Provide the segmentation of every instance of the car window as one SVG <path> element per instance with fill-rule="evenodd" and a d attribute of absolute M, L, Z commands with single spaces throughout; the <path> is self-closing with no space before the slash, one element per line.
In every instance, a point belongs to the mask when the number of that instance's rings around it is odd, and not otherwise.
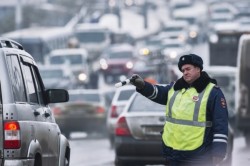
<path fill-rule="evenodd" d="M 135 91 L 134 89 L 132 90 L 125 90 L 120 92 L 120 95 L 119 95 L 117 100 L 119 101 L 124 100 L 128 100 L 132 95 Z"/>
<path fill-rule="evenodd" d="M 7 60 L 9 72 L 11 80 L 11 84 L 13 91 L 14 100 L 17 102 L 27 102 L 27 98 L 26 98 L 24 82 L 21 72 L 20 64 L 18 59 L 17 55 L 9 55 L 8 57 L 7 55 Z"/>
<path fill-rule="evenodd" d="M 128 58 L 132 58 L 133 57 L 133 53 L 130 51 L 119 51 L 117 52 L 113 52 L 109 53 L 109 58 L 111 59 L 115 59 Z"/>
<path fill-rule="evenodd" d="M 62 78 L 64 77 L 63 72 L 62 70 L 58 69 L 41 69 L 40 72 L 41 76 L 43 79 L 54 78 L 54 79 L 57 78 Z"/>
<path fill-rule="evenodd" d="M 100 102 L 101 100 L 99 94 L 69 94 L 69 101 L 80 101 L 95 102 Z"/>
<path fill-rule="evenodd" d="M 231 77 L 225 76 L 215 76 L 212 78 L 216 79 L 218 85 L 222 87 L 228 87 L 229 86 L 231 81 L 233 81 L 229 78 Z"/>
<path fill-rule="evenodd" d="M 74 55 L 70 55 L 58 56 L 54 56 L 50 57 L 50 63 L 53 64 L 63 64 L 68 61 L 69 61 L 70 64 L 80 64 L 84 62 L 84 61 L 81 55 L 80 54 L 76 54 Z"/>
<path fill-rule="evenodd" d="M 136 95 L 133 101 L 132 102 L 131 106 L 129 108 L 129 112 L 154 112 L 152 111 L 159 112 L 164 112 L 166 108 L 166 106 L 165 105 L 161 105 L 152 101 L 141 95 Z"/>
<path fill-rule="evenodd" d="M 39 78 L 38 69 L 36 69 L 33 67 L 32 67 L 34 75 L 34 78 L 37 89 L 39 99 L 40 103 L 40 104 L 44 105 L 43 93 L 42 89 L 44 88 L 42 88 L 43 86 Z"/>
<path fill-rule="evenodd" d="M 38 103 L 38 97 L 36 91 L 34 82 L 35 82 L 33 77 L 32 75 L 31 66 L 27 64 L 22 64 L 23 71 L 25 76 L 25 80 L 27 85 L 27 90 L 29 98 L 29 101 L 32 103 Z"/>

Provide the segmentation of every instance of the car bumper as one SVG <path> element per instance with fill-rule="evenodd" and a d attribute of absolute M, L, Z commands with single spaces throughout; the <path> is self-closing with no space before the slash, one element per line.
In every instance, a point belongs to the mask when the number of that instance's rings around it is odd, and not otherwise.
<path fill-rule="evenodd" d="M 33 166 L 34 164 L 34 159 L 17 159 L 19 160 L 15 159 L 17 160 L 5 160 L 4 162 L 4 166 Z"/>
<path fill-rule="evenodd" d="M 162 150 L 162 141 L 160 140 L 137 140 L 131 137 L 119 137 L 115 136 L 115 149 L 116 159 L 117 159 L 122 162 L 131 162 L 147 164 L 166 164 L 166 161 L 163 155 Z"/>

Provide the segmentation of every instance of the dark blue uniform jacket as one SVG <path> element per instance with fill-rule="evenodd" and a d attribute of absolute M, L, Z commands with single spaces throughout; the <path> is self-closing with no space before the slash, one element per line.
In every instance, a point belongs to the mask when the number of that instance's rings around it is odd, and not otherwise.
<path fill-rule="evenodd" d="M 227 144 L 228 128 L 228 112 L 226 104 L 225 98 L 221 90 L 218 86 L 214 86 L 209 96 L 207 107 L 207 111 L 206 115 L 207 121 L 212 121 L 212 127 L 207 127 L 205 133 L 204 143 L 197 149 L 193 151 L 181 151 L 175 150 L 170 147 L 167 147 L 163 142 L 163 150 L 164 154 L 168 160 L 181 161 L 200 161 L 205 159 L 211 161 L 212 156 L 220 157 L 224 157 L 226 153 Z M 166 105 L 168 97 L 168 92 L 170 88 L 174 86 L 174 90 L 179 90 L 183 88 L 189 89 L 190 85 L 185 82 L 183 78 L 181 78 L 175 82 L 165 86 L 155 85 L 145 82 L 145 86 L 142 90 L 135 89 L 144 96 L 148 98 L 157 103 L 161 104 Z M 209 82 L 215 83 L 216 85 L 216 80 L 212 79 L 208 76 L 206 72 L 202 72 L 201 77 L 196 80 L 191 86 L 196 89 L 198 93 L 202 92 L 205 89 Z"/>

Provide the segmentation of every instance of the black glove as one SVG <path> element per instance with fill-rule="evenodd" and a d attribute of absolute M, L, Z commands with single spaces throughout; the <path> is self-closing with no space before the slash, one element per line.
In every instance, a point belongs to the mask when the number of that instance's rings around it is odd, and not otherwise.
<path fill-rule="evenodd" d="M 137 74 L 133 74 L 130 80 L 130 83 L 135 86 L 136 86 L 137 89 L 143 89 L 145 85 L 145 83 L 143 79 Z"/>

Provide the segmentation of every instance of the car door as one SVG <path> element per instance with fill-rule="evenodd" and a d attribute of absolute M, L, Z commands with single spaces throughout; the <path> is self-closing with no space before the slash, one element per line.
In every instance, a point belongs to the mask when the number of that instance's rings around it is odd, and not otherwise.
<path fill-rule="evenodd" d="M 43 97 L 42 92 L 44 88 L 42 80 L 38 70 L 37 67 L 33 66 L 33 71 L 37 89 L 39 96 L 40 102 L 43 108 L 44 112 L 43 116 L 45 119 L 46 126 L 48 129 L 48 143 L 47 141 L 48 147 L 48 154 L 47 159 L 48 161 L 47 166 L 53 166 L 58 165 L 59 157 L 59 145 L 60 131 L 58 126 L 55 122 L 55 119 L 48 105 L 45 105 Z"/>
<path fill-rule="evenodd" d="M 46 121 L 46 118 L 44 108 L 44 99 L 42 93 L 40 84 L 38 84 L 38 82 L 37 78 L 35 74 L 34 66 L 31 59 L 23 57 L 21 65 L 24 77 L 24 80 L 27 92 L 28 104 L 27 108 L 34 112 L 35 120 L 29 121 L 27 122 L 32 126 L 32 130 L 35 138 L 39 143 L 41 147 L 42 154 L 42 161 L 43 165 L 48 165 L 49 163 L 49 156 L 50 156 L 48 148 L 49 147 L 48 142 L 49 144 L 49 130 L 48 125 Z"/>

